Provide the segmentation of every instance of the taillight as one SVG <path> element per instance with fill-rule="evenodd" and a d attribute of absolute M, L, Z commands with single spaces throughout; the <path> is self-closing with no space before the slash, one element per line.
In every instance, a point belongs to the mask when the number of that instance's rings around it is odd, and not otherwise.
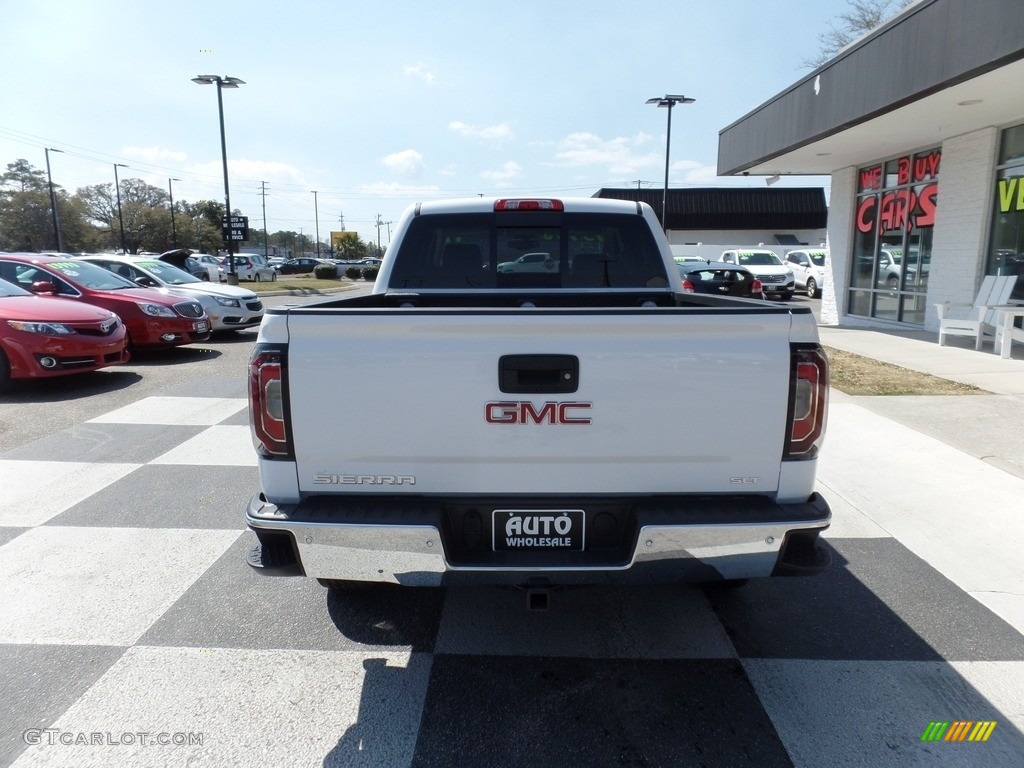
<path fill-rule="evenodd" d="M 817 456 L 825 431 L 828 402 L 828 362 L 825 354 L 819 345 L 807 346 L 794 345 L 791 350 L 790 397 L 787 423 L 788 432 L 783 456 L 783 460 L 801 460 L 812 459 Z"/>
<path fill-rule="evenodd" d="M 751 292 L 754 294 L 759 294 L 763 292 L 763 284 L 759 279 L 755 278 L 751 284 Z"/>
<path fill-rule="evenodd" d="M 694 285 L 691 280 L 683 278 L 681 285 L 682 292 L 695 292 Z"/>
<path fill-rule="evenodd" d="M 249 390 L 250 422 L 253 434 L 254 445 L 259 453 L 277 456 L 290 456 L 291 450 L 285 413 L 283 352 L 282 348 L 257 345 L 249 360 Z"/>
<path fill-rule="evenodd" d="M 494 204 L 494 211 L 564 211 L 564 206 L 562 200 L 552 199 L 499 199 Z"/>

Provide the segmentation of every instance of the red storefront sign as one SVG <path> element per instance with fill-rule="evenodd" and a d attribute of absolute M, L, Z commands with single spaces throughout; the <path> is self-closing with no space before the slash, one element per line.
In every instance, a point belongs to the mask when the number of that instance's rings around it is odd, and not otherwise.
<path fill-rule="evenodd" d="M 878 232 L 934 226 L 938 191 L 938 181 L 932 181 L 917 189 L 907 188 L 890 190 L 880 195 L 868 195 L 859 201 L 856 217 L 857 231 L 866 234 L 870 233 L 877 227 Z M 939 149 L 929 153 L 916 156 L 905 156 L 898 159 L 896 176 L 897 184 L 915 184 L 937 178 L 941 155 Z M 883 166 L 879 165 L 859 171 L 859 191 L 881 190 L 883 182 Z"/>

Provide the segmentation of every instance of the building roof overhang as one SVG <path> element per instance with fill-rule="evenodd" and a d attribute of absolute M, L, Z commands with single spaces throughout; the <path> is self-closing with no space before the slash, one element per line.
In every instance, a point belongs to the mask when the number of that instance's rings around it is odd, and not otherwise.
<path fill-rule="evenodd" d="M 836 57 L 719 133 L 718 175 L 754 174 L 759 175 L 818 175 L 941 144 L 943 140 L 989 126 L 999 126 L 1024 120 L 1024 19 L 1019 0 L 922 0 L 843 50 Z"/>

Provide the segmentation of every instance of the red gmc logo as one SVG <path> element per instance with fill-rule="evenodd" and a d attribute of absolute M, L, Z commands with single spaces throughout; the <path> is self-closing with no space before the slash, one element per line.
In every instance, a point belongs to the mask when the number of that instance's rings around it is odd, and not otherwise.
<path fill-rule="evenodd" d="M 580 410 L 589 413 L 592 404 L 588 402 L 558 402 L 548 401 L 538 408 L 532 402 L 499 401 L 486 403 L 485 416 L 487 423 L 496 424 L 557 424 L 570 425 L 591 424 L 590 415 L 579 415 Z M 573 415 L 574 410 L 577 414 Z"/>

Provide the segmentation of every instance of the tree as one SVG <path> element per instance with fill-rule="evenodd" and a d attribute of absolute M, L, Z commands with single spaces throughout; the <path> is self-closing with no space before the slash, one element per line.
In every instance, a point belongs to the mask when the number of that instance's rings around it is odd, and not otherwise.
<path fill-rule="evenodd" d="M 27 160 L 20 159 L 7 165 L 7 169 L 0 177 L 0 250 L 19 251 L 53 250 L 57 248 L 52 222 L 51 204 L 48 185 L 45 173 L 34 168 Z"/>
<path fill-rule="evenodd" d="M 184 214 L 177 222 L 179 246 L 191 248 L 195 252 L 216 254 L 224 245 L 221 224 L 225 208 L 223 203 L 212 200 L 202 200 L 194 203 L 183 201 L 176 204 L 176 209 Z"/>
<path fill-rule="evenodd" d="M 848 9 L 839 15 L 837 20 L 831 21 L 827 30 L 817 35 L 822 50 L 814 57 L 803 61 L 801 66 L 805 68 L 817 68 L 835 56 L 842 48 L 876 27 L 909 5 L 914 0 L 847 0 Z"/>
<path fill-rule="evenodd" d="M 19 159 L 7 165 L 7 170 L 0 177 L 0 189 L 14 193 L 36 191 L 48 192 L 48 183 L 44 171 L 35 169 L 26 159 Z"/>
<path fill-rule="evenodd" d="M 361 241 L 356 232 L 343 232 L 335 248 L 335 258 L 342 260 L 356 260 L 374 255 L 376 255 L 371 244 Z"/>

